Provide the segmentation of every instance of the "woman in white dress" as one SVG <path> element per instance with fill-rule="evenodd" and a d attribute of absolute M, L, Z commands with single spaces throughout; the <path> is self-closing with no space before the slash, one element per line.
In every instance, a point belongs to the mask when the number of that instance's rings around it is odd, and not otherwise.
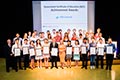
<path fill-rule="evenodd" d="M 36 42 L 35 49 L 36 53 L 35 58 L 37 61 L 37 66 L 38 68 L 42 68 L 42 61 L 43 57 L 42 52 L 41 53 L 42 47 L 40 41 L 40 39 L 37 39 Z"/>
<path fill-rule="evenodd" d="M 42 47 L 43 47 L 43 55 L 45 68 L 48 69 L 48 63 L 50 55 L 49 50 L 50 45 L 48 39 L 45 38 L 44 41 L 44 43 Z"/>

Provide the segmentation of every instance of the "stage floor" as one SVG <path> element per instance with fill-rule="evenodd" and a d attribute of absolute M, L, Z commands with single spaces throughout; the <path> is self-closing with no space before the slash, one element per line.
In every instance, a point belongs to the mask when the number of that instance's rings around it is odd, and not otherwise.
<path fill-rule="evenodd" d="M 10 70 L 10 72 L 8 73 L 6 72 L 5 67 L 5 60 L 4 58 L 0 58 L 0 80 L 120 80 L 120 64 L 115 64 L 112 66 L 112 70 L 111 71 L 107 70 L 105 70 L 105 66 L 107 65 L 104 65 L 104 69 L 95 69 L 91 70 L 88 65 L 88 69 L 87 70 L 85 69 L 81 69 L 81 65 L 80 65 L 77 67 L 67 68 L 66 67 L 63 69 L 62 69 L 59 67 L 58 69 L 54 68 L 52 69 L 48 68 L 50 69 L 46 69 L 43 67 L 42 69 L 36 68 L 33 70 L 32 70 L 28 68 L 26 69 L 28 70 L 20 70 L 17 72 L 14 71 L 16 70 Z M 117 62 L 115 63 L 120 63 L 120 60 L 115 61 L 114 59 L 114 63 Z"/>

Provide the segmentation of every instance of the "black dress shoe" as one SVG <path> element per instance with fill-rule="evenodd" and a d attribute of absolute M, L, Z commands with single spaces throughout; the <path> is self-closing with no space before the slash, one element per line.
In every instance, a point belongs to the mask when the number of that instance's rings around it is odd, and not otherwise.
<path fill-rule="evenodd" d="M 23 70 L 23 68 L 18 68 L 21 70 Z"/>
<path fill-rule="evenodd" d="M 52 66 L 51 69 L 53 68 Z"/>
<path fill-rule="evenodd" d="M 9 73 L 11 71 L 5 71 Z"/>
<path fill-rule="evenodd" d="M 103 69 L 103 67 L 100 68 Z"/>
<path fill-rule="evenodd" d="M 106 67 L 106 70 L 108 70 L 108 67 Z"/>
<path fill-rule="evenodd" d="M 110 67 L 109 70 L 112 70 Z"/>
<path fill-rule="evenodd" d="M 81 69 L 85 68 L 83 67 L 82 65 Z"/>
<path fill-rule="evenodd" d="M 58 69 L 58 67 L 55 68 Z"/>
<path fill-rule="evenodd" d="M 17 72 L 18 72 L 18 70 L 14 70 Z"/>

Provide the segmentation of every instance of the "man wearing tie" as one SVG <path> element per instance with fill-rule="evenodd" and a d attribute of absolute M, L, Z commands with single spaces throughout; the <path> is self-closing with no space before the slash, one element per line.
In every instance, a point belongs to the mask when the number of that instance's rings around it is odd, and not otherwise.
<path fill-rule="evenodd" d="M 56 52 L 57 52 L 58 55 L 58 45 L 55 39 L 56 38 L 53 38 L 51 44 L 50 42 L 50 47 L 51 59 L 51 66 L 52 64 L 51 69 L 54 67 L 55 67 L 58 69 L 57 64 L 57 57 Z M 55 66 L 54 65 L 55 63 Z M 56 50 L 56 51 L 55 51 L 55 50 Z"/>

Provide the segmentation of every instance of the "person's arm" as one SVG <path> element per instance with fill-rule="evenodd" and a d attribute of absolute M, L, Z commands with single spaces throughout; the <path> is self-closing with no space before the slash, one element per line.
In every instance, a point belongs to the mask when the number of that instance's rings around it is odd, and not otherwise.
<path fill-rule="evenodd" d="M 15 47 L 14 44 L 11 49 L 12 54 L 14 55 L 14 51 Z"/>
<path fill-rule="evenodd" d="M 113 54 L 116 50 L 115 44 L 114 43 L 113 46 Z"/>
<path fill-rule="evenodd" d="M 52 47 L 52 43 L 51 41 L 49 49 L 51 53 Z"/>
<path fill-rule="evenodd" d="M 8 49 L 7 51 L 7 45 L 5 45 L 4 48 L 4 54 L 7 59 L 8 55 L 8 51 L 7 53 Z"/>

